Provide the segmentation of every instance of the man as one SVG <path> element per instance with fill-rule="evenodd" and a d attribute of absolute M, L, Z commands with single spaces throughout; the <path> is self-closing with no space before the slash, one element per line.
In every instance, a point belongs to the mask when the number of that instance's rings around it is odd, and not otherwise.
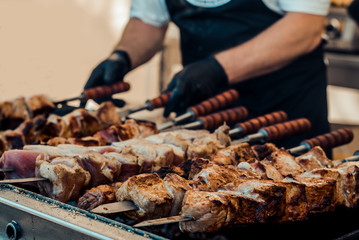
<path fill-rule="evenodd" d="M 121 81 L 126 73 L 147 61 L 161 48 L 169 20 L 174 22 L 180 28 L 183 70 L 175 75 L 167 89 L 174 92 L 163 114 L 167 117 L 171 112 L 181 113 L 189 106 L 208 98 L 227 88 L 236 88 L 240 94 L 238 105 L 245 105 L 253 117 L 277 110 L 285 110 L 291 119 L 306 117 L 312 122 L 312 131 L 287 141 L 281 146 L 288 147 L 297 145 L 300 140 L 328 132 L 326 89 L 326 70 L 323 60 L 321 37 L 324 20 L 329 8 L 329 0 L 213 0 L 209 1 L 199 0 L 132 0 L 131 17 L 120 40 L 111 56 L 94 69 L 85 88 Z"/>

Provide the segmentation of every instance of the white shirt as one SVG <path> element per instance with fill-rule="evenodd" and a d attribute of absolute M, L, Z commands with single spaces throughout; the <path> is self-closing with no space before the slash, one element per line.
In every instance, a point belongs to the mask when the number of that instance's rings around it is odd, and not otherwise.
<path fill-rule="evenodd" d="M 130 17 L 135 17 L 140 19 L 144 22 L 151 25 L 158 26 L 162 26 L 168 23 L 170 20 L 169 14 L 166 5 L 165 0 L 132 0 L 131 8 L 130 13 Z M 324 16 L 328 14 L 329 9 L 330 5 L 330 0 L 262 0 L 265 5 L 271 10 L 280 14 L 284 14 L 286 12 L 296 12 L 305 13 Z M 210 1 L 196 0 L 186 0 L 191 4 L 203 7 L 213 7 L 222 5 L 227 3 L 231 0 L 214 0 Z"/>

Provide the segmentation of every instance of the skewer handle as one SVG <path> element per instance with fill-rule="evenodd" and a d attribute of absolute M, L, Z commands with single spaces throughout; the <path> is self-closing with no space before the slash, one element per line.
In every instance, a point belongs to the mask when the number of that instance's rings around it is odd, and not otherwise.
<path fill-rule="evenodd" d="M 214 113 L 203 117 L 199 117 L 197 121 L 201 121 L 204 129 L 213 129 L 218 127 L 224 123 L 225 122 L 229 124 L 232 124 L 242 120 L 248 117 L 248 110 L 244 107 L 237 107 L 235 108 L 226 110 Z"/>
<path fill-rule="evenodd" d="M 257 132 L 260 128 L 283 122 L 287 120 L 287 114 L 283 111 L 279 111 L 271 113 L 255 118 L 251 119 L 242 123 L 239 123 L 234 126 L 238 128 L 238 132 L 241 136 L 246 135 Z"/>
<path fill-rule="evenodd" d="M 311 148 L 310 149 L 314 147 L 315 146 L 319 146 L 323 148 L 324 149 L 328 149 L 332 148 L 349 143 L 353 140 L 353 134 L 352 130 L 347 128 L 343 128 L 338 130 L 309 139 L 302 142 L 301 141 L 301 145 L 307 145 Z"/>
<path fill-rule="evenodd" d="M 309 120 L 305 118 L 300 118 L 300 119 L 289 121 L 283 123 L 279 123 L 271 126 L 265 127 L 259 130 L 258 132 L 261 132 L 267 135 L 266 141 L 269 141 L 282 139 L 290 136 L 307 132 L 311 129 L 311 124 Z"/>
<path fill-rule="evenodd" d="M 198 118 L 196 117 L 207 115 L 220 109 L 230 105 L 235 102 L 239 99 L 239 94 L 236 90 L 232 89 L 230 89 L 209 99 L 202 102 L 194 106 L 189 108 L 188 110 L 193 112 L 193 118 Z"/>
<path fill-rule="evenodd" d="M 169 92 L 165 93 L 164 93 L 160 95 L 160 96 L 146 101 L 147 107 L 148 105 L 148 110 L 150 110 L 150 111 L 154 109 L 163 107 L 167 104 L 169 100 L 171 95 L 172 95 L 172 91 Z"/>
<path fill-rule="evenodd" d="M 83 91 L 82 96 L 81 94 L 82 100 L 96 99 L 99 99 L 103 98 L 108 97 L 116 93 L 124 92 L 129 90 L 130 89 L 130 85 L 128 83 L 124 82 L 119 82 L 112 85 L 99 86 L 97 87 L 88 89 Z"/>

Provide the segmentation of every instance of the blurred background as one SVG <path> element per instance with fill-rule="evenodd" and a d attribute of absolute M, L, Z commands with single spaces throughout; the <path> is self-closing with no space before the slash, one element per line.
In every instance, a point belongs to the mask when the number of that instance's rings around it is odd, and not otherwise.
<path fill-rule="evenodd" d="M 10 100 L 20 96 L 28 97 L 37 94 L 45 94 L 54 100 L 59 100 L 79 95 L 93 67 L 109 54 L 120 37 L 129 16 L 130 0 L 0 0 L 0 101 Z M 348 145 L 335 149 L 334 157 L 339 158 L 350 155 L 359 148 L 359 40 L 358 29 L 346 14 L 345 8 L 346 2 L 333 1 L 333 6 L 329 15 L 325 28 L 328 41 L 326 60 L 328 67 L 329 84 L 328 88 L 329 102 L 329 118 L 333 129 L 344 127 L 351 127 L 355 133 L 354 141 Z M 171 25 L 167 34 L 165 46 L 150 62 L 129 74 L 126 79 L 131 85 L 131 91 L 117 95 L 131 105 L 139 105 L 149 98 L 156 97 L 166 85 L 173 74 L 181 69 L 178 45 L 178 32 L 175 26 Z M 152 118 L 161 117 L 161 109 L 154 114 L 150 114 Z"/>

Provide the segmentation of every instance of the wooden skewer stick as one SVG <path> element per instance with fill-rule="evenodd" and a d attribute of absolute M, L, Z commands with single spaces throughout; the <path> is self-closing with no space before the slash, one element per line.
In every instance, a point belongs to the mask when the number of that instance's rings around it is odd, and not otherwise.
<path fill-rule="evenodd" d="M 171 223 L 188 221 L 193 220 L 193 217 L 187 216 L 183 216 L 177 215 L 179 216 L 175 216 L 162 218 L 151 220 L 144 221 L 134 225 L 133 227 L 138 227 L 153 226 L 167 224 Z"/>

